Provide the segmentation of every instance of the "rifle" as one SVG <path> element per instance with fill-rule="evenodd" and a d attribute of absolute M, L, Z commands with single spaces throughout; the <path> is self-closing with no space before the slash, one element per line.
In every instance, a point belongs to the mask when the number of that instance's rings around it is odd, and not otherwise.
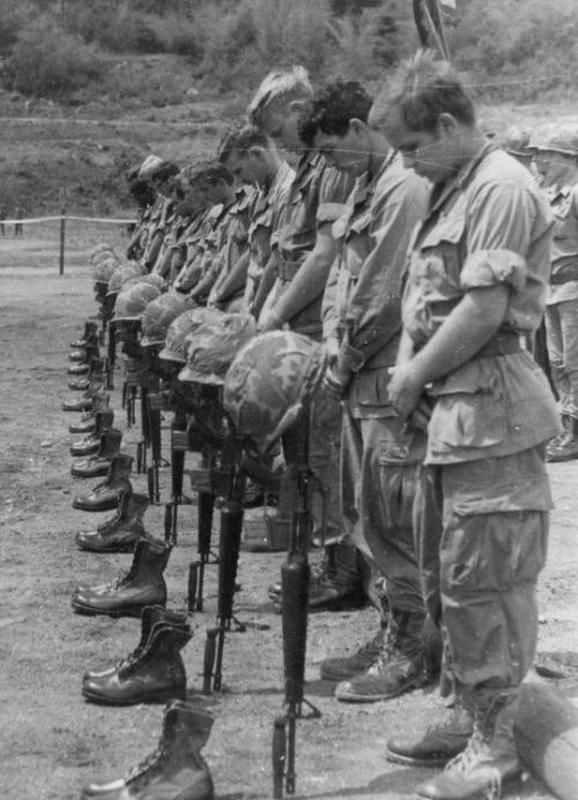
<path fill-rule="evenodd" d="M 203 692 L 208 695 L 212 691 L 220 691 L 222 686 L 222 668 L 225 638 L 225 634 L 231 631 L 233 621 L 236 625 L 235 632 L 244 632 L 247 626 L 236 619 L 233 613 L 234 597 L 243 521 L 243 496 L 246 476 L 241 467 L 242 442 L 235 432 L 233 423 L 223 410 L 223 431 L 220 454 L 220 466 L 212 472 L 215 493 L 219 498 L 221 516 L 220 523 L 218 595 L 217 626 L 208 630 L 204 656 L 203 685 Z"/>
<path fill-rule="evenodd" d="M 283 644 L 286 712 L 275 720 L 272 745 L 273 783 L 273 798 L 282 798 L 284 786 L 287 794 L 295 794 L 296 719 L 320 718 L 321 712 L 304 697 L 305 668 L 310 570 L 307 553 L 312 529 L 311 504 L 311 474 L 308 464 L 308 449 L 310 405 L 305 403 L 300 415 L 292 426 L 282 437 L 287 467 L 283 480 L 287 482 L 289 494 L 294 493 L 296 499 L 291 520 L 290 543 L 286 562 L 281 566 Z M 310 713 L 304 714 L 303 705 L 308 707 Z"/>
<path fill-rule="evenodd" d="M 442 59 L 449 62 L 449 54 L 442 17 L 442 13 L 439 4 L 439 0 L 413 0 L 413 11 L 419 39 L 422 47 L 428 49 L 437 50 Z"/>

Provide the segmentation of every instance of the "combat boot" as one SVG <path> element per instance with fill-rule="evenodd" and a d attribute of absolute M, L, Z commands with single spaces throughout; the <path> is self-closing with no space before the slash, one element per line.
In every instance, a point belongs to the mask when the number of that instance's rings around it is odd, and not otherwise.
<path fill-rule="evenodd" d="M 200 752 L 208 740 L 214 719 L 205 710 L 182 701 L 176 700 L 167 705 L 164 713 L 163 730 L 156 750 L 128 773 L 125 777 L 105 783 L 93 782 L 84 787 L 80 800 L 162 800 L 214 800 L 214 788 L 208 766 Z"/>
<path fill-rule="evenodd" d="M 346 541 L 326 545 L 324 558 L 319 568 L 312 568 L 309 587 L 308 606 L 310 610 L 337 610 L 357 608 L 364 606 L 367 602 L 367 595 L 363 586 L 364 565 L 362 556 L 354 545 Z M 277 612 L 281 610 L 282 601 L 281 592 L 281 583 L 270 585 L 268 592 Z"/>
<path fill-rule="evenodd" d="M 337 684 L 335 695 L 338 700 L 357 703 L 381 701 L 396 697 L 405 692 L 425 686 L 430 680 L 427 653 L 423 638 L 425 614 L 390 608 L 387 631 L 382 649 L 375 663 L 363 674 Z"/>
<path fill-rule="evenodd" d="M 118 507 L 121 492 L 132 494 L 132 487 L 129 478 L 133 462 L 133 457 L 123 454 L 119 454 L 111 461 L 105 482 L 97 485 L 89 494 L 75 496 L 72 503 L 73 508 L 88 511 L 101 512 L 111 510 Z"/>
<path fill-rule="evenodd" d="M 143 520 L 144 515 L 149 505 L 149 500 L 147 495 L 123 492 L 116 515 L 95 530 L 87 531 L 81 531 L 76 534 L 75 540 L 79 549 L 100 553 L 117 553 L 133 551 L 138 540 L 146 536 Z"/>
<path fill-rule="evenodd" d="M 71 473 L 74 477 L 87 478 L 98 477 L 107 475 L 112 461 L 119 456 L 123 435 L 121 431 L 117 429 L 112 428 L 100 435 L 99 440 L 99 450 L 94 454 L 84 459 L 73 462 L 71 469 Z"/>
<path fill-rule="evenodd" d="M 517 690 L 495 695 L 483 706 L 474 708 L 474 719 L 473 732 L 464 750 L 449 762 L 442 773 L 416 788 L 418 796 L 432 800 L 472 800 L 481 797 L 498 799 L 501 795 L 502 784 L 519 777 L 521 773 L 521 765 L 518 755 L 513 732 L 514 720 L 518 703 Z"/>
<path fill-rule="evenodd" d="M 460 754 L 466 747 L 473 732 L 473 715 L 458 702 L 454 707 L 445 709 L 445 713 L 440 721 L 427 727 L 423 734 L 416 736 L 394 736 L 388 740 L 386 748 L 386 758 L 391 762 L 414 766 L 433 767 L 445 766 L 450 760 Z"/>
<path fill-rule="evenodd" d="M 386 625 L 381 625 L 378 633 L 370 640 L 361 646 L 356 652 L 349 656 L 336 657 L 324 659 L 320 666 L 320 679 L 338 682 L 348 680 L 366 672 L 376 663 L 383 649 L 386 629 Z"/>
<path fill-rule="evenodd" d="M 68 429 L 70 433 L 88 434 L 94 431 L 96 414 L 100 411 L 108 408 L 110 403 L 110 395 L 103 393 L 99 393 L 94 399 L 92 408 L 84 412 L 81 418 L 78 422 L 70 424 Z"/>
<path fill-rule="evenodd" d="M 102 383 L 89 389 L 80 398 L 69 398 L 62 402 L 62 410 L 67 411 L 86 412 L 92 410 L 98 398 L 102 398 L 106 395 L 102 389 Z"/>
<path fill-rule="evenodd" d="M 571 460 L 578 459 L 578 419 L 567 416 L 563 419 L 564 429 L 564 433 L 548 444 L 546 451 L 546 460 L 551 463 L 560 462 Z"/>
<path fill-rule="evenodd" d="M 83 681 L 82 695 L 91 702 L 112 705 L 130 705 L 145 702 L 165 702 L 172 699 L 185 699 L 186 691 L 186 671 L 180 652 L 192 638 L 192 632 L 189 626 L 173 626 L 164 622 L 158 622 L 151 630 L 147 642 L 138 655 L 122 665 L 109 676 L 95 680 L 88 679 Z"/>
<path fill-rule="evenodd" d="M 76 350 L 85 348 L 90 342 L 95 340 L 97 336 L 97 323 L 92 320 L 87 320 L 84 327 L 84 331 L 80 338 L 70 343 L 70 347 Z"/>
<path fill-rule="evenodd" d="M 68 388 L 74 391 L 87 391 L 97 385 L 102 385 L 104 378 L 104 362 L 99 359 L 91 359 L 92 367 L 89 367 L 86 375 L 73 377 L 68 383 Z"/>
<path fill-rule="evenodd" d="M 97 670 L 89 670 L 84 673 L 82 681 L 83 685 L 89 682 L 93 683 L 101 681 L 107 681 L 109 677 L 119 670 L 122 666 L 126 666 L 132 662 L 139 659 L 147 644 L 153 627 L 161 623 L 185 630 L 190 630 L 187 613 L 171 610 L 159 605 L 144 607 L 141 614 L 141 635 L 137 647 L 128 656 L 112 666 Z"/>
<path fill-rule="evenodd" d="M 111 409 L 106 409 L 95 414 L 95 426 L 94 431 L 81 440 L 73 443 L 70 447 L 70 454 L 77 457 L 92 455 L 101 449 L 101 435 L 111 429 L 114 417 L 114 411 Z"/>
<path fill-rule="evenodd" d="M 89 615 L 130 616 L 140 616 L 144 607 L 150 605 L 166 605 L 167 589 L 163 574 L 167 564 L 171 549 L 164 541 L 148 538 L 139 540 L 136 544 L 132 564 L 130 570 L 113 582 L 92 587 L 84 586 L 77 588 L 72 599 L 72 606 L 77 613 Z"/>

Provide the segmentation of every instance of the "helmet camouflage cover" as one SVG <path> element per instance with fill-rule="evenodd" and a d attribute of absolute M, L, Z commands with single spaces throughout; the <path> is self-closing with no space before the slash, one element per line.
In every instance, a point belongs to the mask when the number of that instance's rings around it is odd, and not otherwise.
<path fill-rule="evenodd" d="M 109 282 L 112 275 L 119 266 L 120 262 L 115 257 L 108 253 L 108 257 L 100 261 L 96 262 L 92 270 L 94 282 L 108 285 Z"/>
<path fill-rule="evenodd" d="M 159 357 L 166 360 L 184 363 L 186 362 L 185 347 L 185 339 L 206 321 L 215 320 L 225 312 L 212 308 L 196 307 L 181 314 L 174 319 L 168 327 L 165 340 L 165 347 L 159 352 Z"/>
<path fill-rule="evenodd" d="M 124 286 L 121 290 L 116 299 L 113 321 L 117 322 L 122 321 L 136 320 L 141 318 L 148 304 L 159 296 L 160 290 L 155 286 L 147 282 L 140 282 L 129 286 Z"/>
<path fill-rule="evenodd" d="M 145 310 L 142 319 L 142 332 L 141 345 L 145 347 L 164 344 L 169 325 L 179 316 L 196 305 L 194 301 L 179 294 L 170 291 L 149 302 Z"/>
<path fill-rule="evenodd" d="M 237 352 L 257 334 L 255 318 L 251 314 L 231 313 L 222 313 L 218 318 L 206 321 L 185 338 L 185 347 L 187 366 L 179 375 L 179 380 L 222 385 L 228 368 Z"/>
<path fill-rule="evenodd" d="M 310 399 L 320 384 L 325 370 L 325 351 L 322 345 L 306 336 L 292 332 L 276 331 L 257 336 L 237 354 L 226 375 L 224 393 L 224 404 L 239 432 L 252 437 L 262 452 L 266 451 L 296 420 L 306 400 Z"/>
<path fill-rule="evenodd" d="M 125 283 L 132 278 L 139 277 L 141 274 L 139 270 L 136 266 L 122 265 L 116 268 L 109 279 L 107 295 L 118 294 Z"/>

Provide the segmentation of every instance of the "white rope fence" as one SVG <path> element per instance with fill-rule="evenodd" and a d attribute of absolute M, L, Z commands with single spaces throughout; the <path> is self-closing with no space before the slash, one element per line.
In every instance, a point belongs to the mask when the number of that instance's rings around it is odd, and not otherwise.
<path fill-rule="evenodd" d="M 54 215 L 39 217 L 16 218 L 12 217 L 4 218 L 0 218 L 0 228 L 4 233 L 4 226 L 13 226 L 16 237 L 20 229 L 26 225 L 37 224 L 45 222 L 59 222 L 60 231 L 59 275 L 64 275 L 64 270 L 66 239 L 66 225 L 67 221 L 79 221 L 87 223 L 92 223 L 112 225 L 122 225 L 126 226 L 134 224 L 139 221 L 134 218 L 98 217 L 92 217 L 73 215 L 67 214 L 63 207 L 62 213 L 58 215 Z"/>

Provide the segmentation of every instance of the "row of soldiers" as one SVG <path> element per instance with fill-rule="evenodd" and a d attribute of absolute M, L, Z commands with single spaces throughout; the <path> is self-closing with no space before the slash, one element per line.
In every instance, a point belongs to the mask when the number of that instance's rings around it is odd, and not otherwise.
<path fill-rule="evenodd" d="M 389 739 L 386 757 L 403 764 L 448 765 L 442 773 L 418 787 L 419 797 L 458 800 L 499 792 L 502 783 L 522 773 L 513 735 L 521 682 L 533 663 L 537 633 L 536 582 L 546 556 L 550 491 L 544 464 L 546 443 L 562 434 L 550 385 L 527 348 L 543 318 L 550 268 L 553 221 L 534 176 L 481 132 L 471 97 L 451 68 L 425 52 L 403 66 L 374 99 L 358 82 L 335 82 L 316 92 L 303 68 L 270 74 L 255 93 L 246 118 L 223 138 L 215 160 L 182 167 L 150 156 L 134 178 L 154 188 L 155 200 L 145 212 L 128 251 L 143 272 L 163 278 L 173 292 L 200 306 L 252 317 L 258 335 L 286 329 L 323 347 L 325 369 L 311 399 L 309 463 L 326 501 L 313 509 L 314 532 L 326 548 L 325 568 L 309 582 L 309 606 L 332 606 L 382 577 L 377 630 L 373 639 L 352 655 L 322 662 L 321 677 L 336 682 L 336 698 L 353 704 L 384 701 L 437 680 L 450 712 L 422 735 Z M 247 357 L 242 349 L 224 384 L 237 427 L 269 446 L 276 411 L 268 406 L 266 363 Z M 289 369 L 280 376 L 287 395 L 300 376 Z M 280 585 L 269 589 L 278 598 Z"/>

